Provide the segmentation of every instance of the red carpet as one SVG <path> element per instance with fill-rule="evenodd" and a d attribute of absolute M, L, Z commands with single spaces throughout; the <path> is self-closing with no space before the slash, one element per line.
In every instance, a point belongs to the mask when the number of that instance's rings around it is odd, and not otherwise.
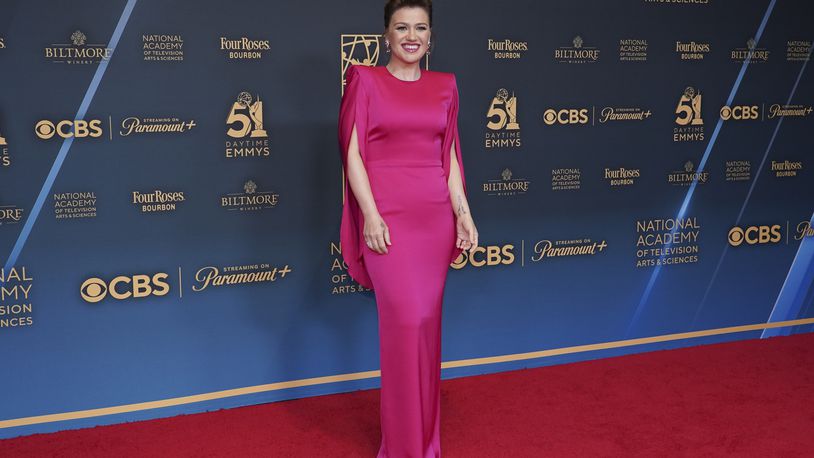
<path fill-rule="evenodd" d="M 722 456 L 757 457 L 797 457 L 814 455 L 814 333 L 792 336 L 662 351 L 551 367 L 447 380 L 442 383 L 442 450 L 445 457 L 695 457 Z M 379 443 L 378 390 L 317 397 L 164 419 L 0 440 L 0 456 L 19 457 L 59 456 L 70 457 L 374 457 Z"/>

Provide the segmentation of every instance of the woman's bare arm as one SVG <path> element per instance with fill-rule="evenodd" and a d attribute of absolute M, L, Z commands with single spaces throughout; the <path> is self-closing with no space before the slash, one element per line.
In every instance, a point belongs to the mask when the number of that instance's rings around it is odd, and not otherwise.
<path fill-rule="evenodd" d="M 466 196 L 464 192 L 462 176 L 457 159 L 456 146 L 454 140 L 450 150 L 450 176 L 448 180 L 448 185 L 450 192 L 450 198 L 453 210 L 457 218 L 456 225 L 456 247 L 471 251 L 474 251 L 478 245 L 478 233 L 474 223 Z"/>
<path fill-rule="evenodd" d="M 349 183 L 363 214 L 366 216 L 377 213 L 377 210 L 369 182 L 368 176 L 360 155 L 357 133 L 355 124 L 354 124 L 348 149 L 347 168 L 347 172 Z"/>
<path fill-rule="evenodd" d="M 356 125 L 354 124 L 348 149 L 347 168 L 347 176 L 350 186 L 363 214 L 364 220 L 364 234 L 365 240 L 369 247 L 380 254 L 387 253 L 387 245 L 391 245 L 389 231 L 376 206 L 366 169 L 363 164 L 359 150 Z"/>
<path fill-rule="evenodd" d="M 457 160 L 456 147 L 454 139 L 450 151 L 451 158 L 450 165 L 450 175 L 448 180 L 448 184 L 453 210 L 456 216 L 460 217 L 469 213 L 469 206 L 463 188 L 459 165 Z"/>

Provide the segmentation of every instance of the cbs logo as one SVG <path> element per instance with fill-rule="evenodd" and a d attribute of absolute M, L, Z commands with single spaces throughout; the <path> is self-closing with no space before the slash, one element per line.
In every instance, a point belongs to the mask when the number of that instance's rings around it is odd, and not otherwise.
<path fill-rule="evenodd" d="M 51 121 L 47 120 L 41 120 L 35 126 L 35 132 L 38 137 L 45 140 L 50 139 L 56 135 L 65 139 L 73 137 L 78 138 L 92 137 L 95 138 L 101 137 L 103 133 L 101 120 L 93 120 L 89 121 L 81 120 L 63 120 L 55 124 Z"/>
<path fill-rule="evenodd" d="M 158 273 L 151 276 L 147 275 L 118 276 L 107 282 L 99 278 L 91 278 L 87 280 L 81 285 L 80 290 L 81 297 L 87 302 L 92 303 L 96 303 L 105 299 L 108 295 L 117 300 L 124 300 L 130 298 L 141 298 L 151 296 L 163 296 L 169 293 L 170 289 L 170 285 L 166 281 L 170 276 L 165 273 Z"/>
<path fill-rule="evenodd" d="M 772 243 L 779 243 L 782 239 L 781 225 L 774 225 L 770 226 L 764 225 L 762 226 L 751 226 L 746 228 L 734 227 L 728 232 L 728 241 L 731 246 L 735 247 L 739 246 L 745 242 L 749 245 Z"/>
<path fill-rule="evenodd" d="M 589 109 L 563 109 L 559 110 L 549 109 L 543 113 L 543 120 L 545 124 L 550 125 L 559 124 L 563 125 L 574 124 L 587 124 L 589 119 L 588 114 Z"/>
<path fill-rule="evenodd" d="M 720 117 L 724 120 L 758 120 L 760 115 L 758 106 L 733 106 L 735 107 L 723 106 L 720 111 Z"/>
<path fill-rule="evenodd" d="M 471 253 L 465 250 L 452 262 L 452 267 L 456 269 L 462 269 L 468 264 L 476 267 L 489 266 L 493 266 L 501 264 L 508 265 L 514 263 L 515 257 L 513 252 L 514 246 L 510 244 L 502 246 L 479 246 Z"/>

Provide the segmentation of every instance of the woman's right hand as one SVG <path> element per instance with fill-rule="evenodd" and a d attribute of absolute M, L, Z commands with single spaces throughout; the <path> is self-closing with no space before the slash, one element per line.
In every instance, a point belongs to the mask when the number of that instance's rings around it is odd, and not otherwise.
<path fill-rule="evenodd" d="M 385 254 L 388 252 L 387 245 L 391 245 L 389 230 L 386 224 L 380 214 L 377 212 L 369 216 L 364 217 L 365 222 L 363 232 L 364 238 L 367 245 L 370 249 L 380 254 Z"/>

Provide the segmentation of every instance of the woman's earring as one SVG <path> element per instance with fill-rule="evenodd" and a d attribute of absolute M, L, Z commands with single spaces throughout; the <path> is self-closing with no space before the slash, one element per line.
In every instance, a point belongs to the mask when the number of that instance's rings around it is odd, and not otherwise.
<path fill-rule="evenodd" d="M 389 40 L 385 40 L 386 50 L 387 53 L 391 53 L 390 46 Z"/>
<path fill-rule="evenodd" d="M 427 55 L 431 54 L 431 41 L 428 41 L 428 49 L 426 53 Z"/>

